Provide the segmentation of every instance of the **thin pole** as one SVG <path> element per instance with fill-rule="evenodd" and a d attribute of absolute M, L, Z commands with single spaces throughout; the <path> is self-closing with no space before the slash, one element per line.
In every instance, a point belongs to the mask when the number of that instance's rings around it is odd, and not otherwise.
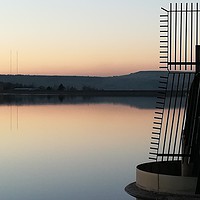
<path fill-rule="evenodd" d="M 16 74 L 18 74 L 18 50 L 16 53 Z"/>
<path fill-rule="evenodd" d="M 181 71 L 181 67 L 182 55 L 182 2 L 181 4 L 181 9 L 180 22 L 180 69 Z"/>
<path fill-rule="evenodd" d="M 10 76 L 12 73 L 12 50 L 10 50 Z"/>
<path fill-rule="evenodd" d="M 169 58 L 170 56 L 169 60 L 170 58 L 170 67 L 169 65 L 171 71 L 171 67 L 172 55 L 172 11 L 171 13 L 172 9 L 172 3 L 170 3 L 170 35 L 169 33 L 170 37 L 170 42 L 169 47 L 170 45 L 170 51 L 169 49 L 170 53 Z"/>
<path fill-rule="evenodd" d="M 191 53 L 191 63 L 193 59 L 193 57 L 192 59 L 193 53 L 192 49 L 193 51 L 193 3 L 191 3 L 191 51 L 190 49 Z M 192 70 L 192 63 L 190 69 Z"/>
<path fill-rule="evenodd" d="M 177 51 L 177 2 L 175 5 L 175 71 L 176 69 L 176 65 Z"/>
<path fill-rule="evenodd" d="M 12 131 L 12 122 L 13 124 L 12 119 L 12 105 L 10 105 L 10 131 Z"/>
<path fill-rule="evenodd" d="M 18 113 L 19 115 L 18 110 L 18 104 L 17 107 L 17 131 L 18 129 Z"/>
<path fill-rule="evenodd" d="M 185 32 L 185 63 L 187 62 L 187 28 L 188 14 L 187 16 L 188 12 L 187 14 L 188 7 L 188 3 L 186 3 L 186 19 Z M 185 68 L 186 71 L 187 69 L 187 64 L 185 64 Z"/>
<path fill-rule="evenodd" d="M 198 45 L 198 2 L 196 5 L 197 8 L 195 9 L 197 10 L 196 17 L 196 45 Z"/>

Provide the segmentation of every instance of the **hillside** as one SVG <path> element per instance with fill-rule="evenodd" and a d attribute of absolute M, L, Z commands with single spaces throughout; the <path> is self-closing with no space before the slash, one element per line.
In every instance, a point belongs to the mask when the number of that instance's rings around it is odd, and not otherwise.
<path fill-rule="evenodd" d="M 72 86 L 80 90 L 83 86 L 87 86 L 98 89 L 111 90 L 157 90 L 158 88 L 159 78 L 160 76 L 165 74 L 167 72 L 157 71 L 139 71 L 141 72 L 132 73 L 127 75 L 107 77 L 103 77 L 81 76 L 54 76 L 32 75 L 0 75 L 0 82 L 4 82 L 17 83 L 25 85 L 32 85 L 35 87 L 43 86 L 46 87 L 50 86 L 53 87 L 57 87 L 61 84 L 63 84 L 66 88 L 68 87 L 72 87 Z"/>

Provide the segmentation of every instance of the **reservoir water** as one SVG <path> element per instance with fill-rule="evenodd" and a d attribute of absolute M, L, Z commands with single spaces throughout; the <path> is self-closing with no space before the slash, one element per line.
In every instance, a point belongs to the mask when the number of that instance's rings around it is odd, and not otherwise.
<path fill-rule="evenodd" d="M 87 99 L 77 98 L 72 99 L 60 98 L 45 98 L 35 99 L 26 97 L 25 99 L 9 100 L 1 100 L 0 111 L 1 129 L 0 150 L 0 199 L 3 200 L 110 200 L 130 200 L 134 199 L 124 192 L 124 187 L 135 180 L 135 168 L 137 164 L 148 161 L 148 157 L 154 112 L 155 103 L 155 98 L 145 97 L 105 98 L 91 98 Z"/>

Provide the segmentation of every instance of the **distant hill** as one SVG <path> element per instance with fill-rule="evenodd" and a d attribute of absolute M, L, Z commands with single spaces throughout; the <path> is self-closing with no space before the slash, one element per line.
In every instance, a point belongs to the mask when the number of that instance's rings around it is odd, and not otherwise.
<path fill-rule="evenodd" d="M 166 72 L 160 71 L 138 71 L 140 72 L 132 73 L 127 75 L 107 77 L 80 76 L 55 76 L 33 75 L 0 75 L 0 82 L 4 82 L 17 83 L 25 85 L 33 85 L 34 87 L 38 87 L 42 86 L 46 87 L 50 86 L 51 87 L 58 87 L 61 83 L 66 87 L 74 87 L 80 90 L 84 86 L 86 86 L 98 89 L 111 90 L 158 90 L 159 77 L 166 74 Z"/>

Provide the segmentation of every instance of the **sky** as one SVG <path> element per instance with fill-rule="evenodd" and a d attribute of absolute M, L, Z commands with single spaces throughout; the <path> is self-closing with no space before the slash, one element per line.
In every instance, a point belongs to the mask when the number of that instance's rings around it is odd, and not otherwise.
<path fill-rule="evenodd" d="M 163 0 L 0 0 L 0 73 L 1 74 L 36 74 L 59 75 L 80 75 L 103 76 L 117 75 L 126 74 L 142 70 L 158 70 L 159 66 L 159 16 L 161 13 L 161 7 L 168 8 L 173 1 Z M 173 3 L 188 2 L 196 3 L 198 1 L 184 0 L 180 1 L 178 0 Z"/>

